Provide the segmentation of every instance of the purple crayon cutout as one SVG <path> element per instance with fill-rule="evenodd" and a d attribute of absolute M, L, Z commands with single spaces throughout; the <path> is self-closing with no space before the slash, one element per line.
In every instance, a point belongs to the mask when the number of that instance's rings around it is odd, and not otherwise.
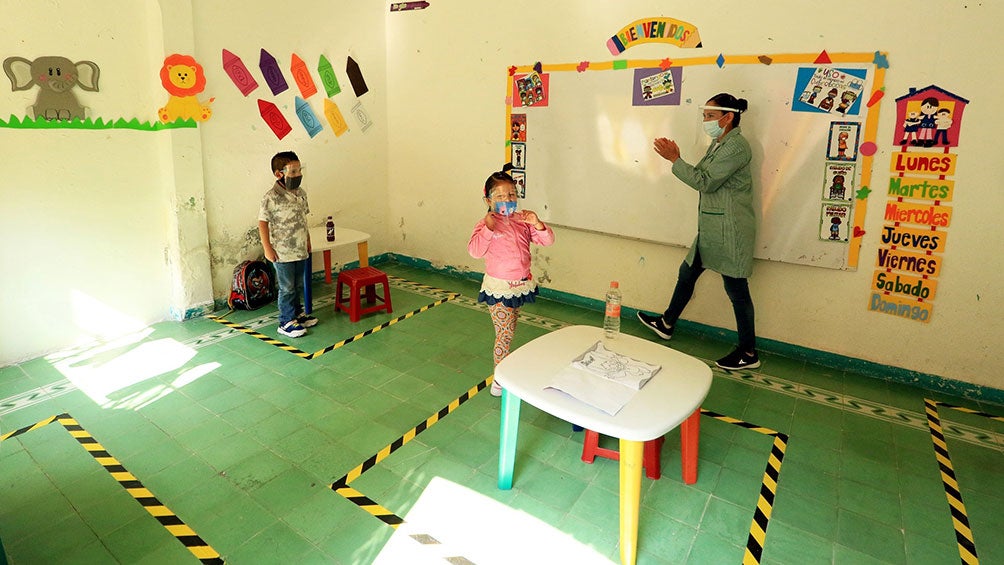
<path fill-rule="evenodd" d="M 241 59 L 233 53 L 223 48 L 222 53 L 222 58 L 224 70 L 243 95 L 246 96 L 257 88 L 258 84 Z"/>
<path fill-rule="evenodd" d="M 276 60 L 272 55 L 262 48 L 261 51 L 259 65 L 265 80 L 274 96 L 282 92 L 288 89 L 288 85 L 280 69 Z"/>

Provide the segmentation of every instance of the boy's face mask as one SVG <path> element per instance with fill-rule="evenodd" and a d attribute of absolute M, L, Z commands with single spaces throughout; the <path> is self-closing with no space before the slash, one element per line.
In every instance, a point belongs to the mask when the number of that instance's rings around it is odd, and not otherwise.
<path fill-rule="evenodd" d="M 496 213 L 506 216 L 510 216 L 516 211 L 517 207 L 517 202 L 513 201 L 503 201 L 499 202 L 494 202 L 494 209 Z"/>
<path fill-rule="evenodd" d="M 302 180 L 302 175 L 297 176 L 284 176 L 284 183 L 287 189 L 293 190 L 297 189 L 300 185 Z"/>

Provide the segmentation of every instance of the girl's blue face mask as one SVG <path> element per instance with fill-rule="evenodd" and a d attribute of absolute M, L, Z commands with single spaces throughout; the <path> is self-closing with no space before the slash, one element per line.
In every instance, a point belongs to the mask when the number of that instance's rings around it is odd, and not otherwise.
<path fill-rule="evenodd" d="M 516 211 L 517 207 L 517 202 L 513 201 L 505 201 L 501 202 L 494 202 L 494 208 L 496 213 L 506 216 L 510 216 Z"/>

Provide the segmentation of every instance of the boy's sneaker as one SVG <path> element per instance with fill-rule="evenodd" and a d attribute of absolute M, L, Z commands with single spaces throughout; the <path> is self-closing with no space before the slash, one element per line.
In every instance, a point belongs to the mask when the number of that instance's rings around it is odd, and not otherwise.
<path fill-rule="evenodd" d="M 307 330 L 296 322 L 294 319 L 278 327 L 278 333 L 285 335 L 292 338 L 297 338 L 306 334 Z"/>
<path fill-rule="evenodd" d="M 668 326 L 661 315 L 648 314 L 638 310 L 637 315 L 638 319 L 661 338 L 665 340 L 669 340 L 672 338 L 673 328 L 672 326 Z"/>
<path fill-rule="evenodd" d="M 493 380 L 490 390 L 490 394 L 495 397 L 500 397 L 502 393 L 502 387 L 497 382 Z"/>
<path fill-rule="evenodd" d="M 318 322 L 318 318 L 305 314 L 300 314 L 296 319 L 297 323 L 304 328 L 309 328 L 315 326 Z"/>
<path fill-rule="evenodd" d="M 737 349 L 728 355 L 716 361 L 716 365 L 723 369 L 730 370 L 753 369 L 760 367 L 761 363 L 756 352 L 749 354 L 741 351 Z"/>

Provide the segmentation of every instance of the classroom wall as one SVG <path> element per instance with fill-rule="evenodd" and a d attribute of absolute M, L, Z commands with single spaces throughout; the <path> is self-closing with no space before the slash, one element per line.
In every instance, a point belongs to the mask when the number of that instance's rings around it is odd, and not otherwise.
<path fill-rule="evenodd" d="M 257 234 L 257 213 L 261 197 L 273 182 L 268 160 L 278 151 L 293 149 L 302 159 L 311 210 L 310 225 L 321 225 L 330 213 L 339 224 L 371 232 L 370 252 L 385 253 L 387 199 L 387 136 L 384 27 L 386 7 L 378 3 L 335 3 L 318 0 L 283 4 L 261 1 L 241 3 L 185 0 L 96 0 L 87 2 L 0 0 L 0 13 L 5 14 L 5 33 L 0 34 L 0 57 L 60 55 L 99 64 L 99 91 L 76 93 L 92 117 L 156 120 L 156 111 L 168 101 L 158 74 L 167 54 L 191 54 L 205 69 L 207 85 L 199 100 L 212 99 L 213 117 L 196 128 L 163 131 L 103 130 L 21 130 L 0 128 L 0 146 L 6 171 L 0 184 L 0 266 L 0 366 L 100 339 L 141 330 L 154 321 L 194 317 L 210 311 L 228 296 L 234 265 L 262 254 Z M 287 73 L 290 90 L 273 97 L 258 68 L 259 50 L 266 47 L 288 73 L 291 53 L 296 52 L 315 70 L 321 52 L 332 62 L 343 91 L 332 98 L 340 107 L 351 130 L 336 138 L 322 115 L 322 92 L 309 99 L 325 128 L 312 140 L 295 117 L 293 99 L 299 89 Z M 357 100 L 345 73 L 345 58 L 350 54 L 359 64 L 370 90 L 360 99 L 374 124 L 363 134 L 349 112 Z M 259 89 L 245 98 L 222 70 L 222 48 L 239 54 L 258 79 Z M 0 87 L 0 116 L 24 116 L 38 89 L 14 92 L 4 75 Z M 294 129 L 280 142 L 258 115 L 257 98 L 275 102 Z M 354 248 L 334 257 L 336 264 L 356 260 Z"/>
<path fill-rule="evenodd" d="M 855 0 L 808 11 L 804 2 L 787 0 L 741 3 L 722 0 L 674 4 L 637 0 L 599 5 L 568 1 L 481 3 L 473 15 L 467 1 L 440 0 L 424 11 L 393 15 L 387 19 L 388 113 L 390 124 L 390 201 L 393 250 L 461 271 L 483 271 L 483 262 L 468 257 L 465 246 L 473 225 L 484 212 L 479 193 L 487 174 L 500 168 L 504 158 L 506 69 L 511 65 L 611 60 L 604 42 L 626 24 L 648 16 L 675 17 L 695 24 L 700 32 L 704 53 L 749 54 L 798 52 L 889 51 L 889 63 L 873 177 L 878 187 L 887 181 L 895 117 L 894 98 L 933 83 L 970 100 L 961 134 L 952 226 L 932 322 L 926 324 L 866 311 L 886 197 L 879 187 L 869 200 L 860 267 L 854 272 L 758 261 L 750 285 L 757 309 L 757 334 L 762 338 L 979 385 L 1004 388 L 995 354 L 1004 344 L 1004 303 L 998 278 L 1004 263 L 998 250 L 1003 230 L 997 217 L 1004 201 L 998 186 L 1002 170 L 997 151 L 997 108 L 990 98 L 1002 87 L 1002 77 L 986 64 L 1002 46 L 994 24 L 1004 15 L 1004 4 L 954 1 L 922 6 L 901 0 L 879 3 Z M 627 306 L 659 311 L 665 308 L 686 249 L 645 243 L 557 228 L 555 245 L 534 251 L 534 275 L 548 288 L 578 296 L 601 298 L 611 279 L 619 279 Z M 733 315 L 717 274 L 703 277 L 683 318 L 734 330 Z M 694 51 L 649 43 L 629 48 L 621 58 L 651 59 L 696 56 Z M 734 86 L 751 101 L 751 112 L 756 110 L 756 84 Z M 696 210 L 652 210 L 652 214 L 694 214 Z"/>

